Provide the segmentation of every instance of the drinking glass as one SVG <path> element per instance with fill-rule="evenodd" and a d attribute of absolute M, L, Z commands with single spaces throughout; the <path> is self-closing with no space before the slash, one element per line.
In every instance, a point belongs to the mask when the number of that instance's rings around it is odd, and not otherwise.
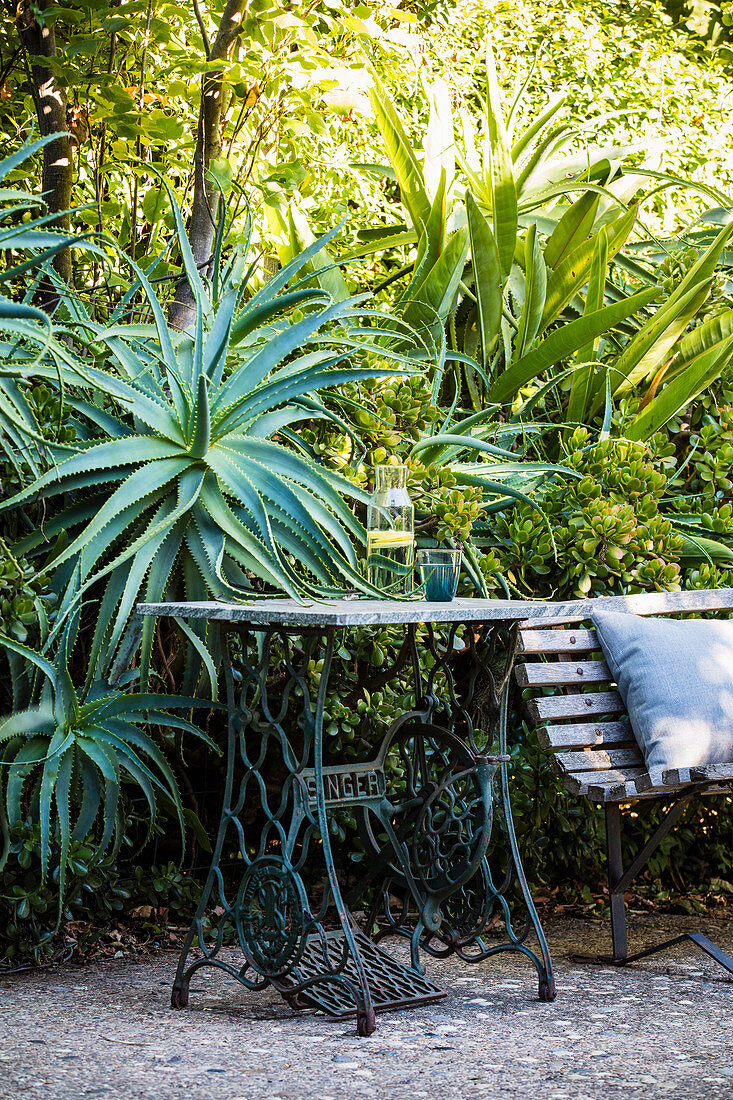
<path fill-rule="evenodd" d="M 426 601 L 449 602 L 455 598 L 460 573 L 462 550 L 430 548 L 417 551 L 417 562 L 421 582 L 424 587 Z"/>

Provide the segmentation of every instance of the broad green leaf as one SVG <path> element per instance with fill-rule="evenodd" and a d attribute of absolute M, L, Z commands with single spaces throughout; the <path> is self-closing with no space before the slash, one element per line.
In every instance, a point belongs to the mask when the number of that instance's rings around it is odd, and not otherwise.
<path fill-rule="evenodd" d="M 578 350 L 575 357 L 579 365 L 573 377 L 567 410 L 567 420 L 574 423 L 582 422 L 590 395 L 593 371 L 592 360 L 596 359 L 598 352 L 598 340 L 594 339 Z M 606 229 L 602 228 L 596 236 L 596 246 L 591 264 L 585 302 L 584 315 L 588 315 L 602 308 L 604 302 L 608 256 L 608 238 Z"/>
<path fill-rule="evenodd" d="M 719 541 L 693 534 L 676 528 L 685 541 L 682 550 L 682 561 L 691 561 L 703 560 L 716 562 L 733 563 L 733 548 Z"/>
<path fill-rule="evenodd" d="M 42 654 L 10 637 L 0 634 L 0 648 L 16 653 L 26 661 L 37 667 L 46 677 L 57 692 L 61 688 L 57 669 L 54 663 Z"/>
<path fill-rule="evenodd" d="M 346 262 L 393 248 L 403 248 L 415 245 L 418 240 L 417 230 L 401 228 L 393 231 L 389 226 L 385 228 L 369 236 L 368 240 L 347 253 L 341 259 Z"/>
<path fill-rule="evenodd" d="M 287 286 L 292 285 L 295 276 L 301 272 L 317 254 L 328 246 L 343 228 L 343 222 L 341 222 L 297 254 L 274 275 L 264 285 L 243 309 L 242 316 L 248 316 L 257 315 L 258 311 L 268 306 Z"/>
<path fill-rule="evenodd" d="M 592 192 L 586 192 L 568 208 L 560 219 L 545 246 L 544 253 L 545 262 L 548 268 L 554 269 L 560 261 L 564 259 L 586 240 L 592 230 L 600 199 L 599 195 Z"/>
<path fill-rule="evenodd" d="M 450 91 L 444 80 L 437 77 L 429 91 L 430 111 L 424 147 L 423 174 L 426 193 L 433 203 L 444 175 L 443 187 L 446 193 L 450 191 L 455 173 L 455 145 Z"/>
<path fill-rule="evenodd" d="M 211 699 L 218 700 L 218 679 L 215 667 L 210 653 L 204 644 L 182 618 L 174 618 L 177 625 L 197 651 L 208 676 Z M 167 724 L 172 724 L 169 719 Z"/>
<path fill-rule="evenodd" d="M 492 231 L 475 202 L 472 195 L 466 191 L 466 206 L 472 266 L 474 278 L 474 289 L 477 299 L 482 355 L 482 362 L 487 362 L 500 327 L 503 301 L 502 276 L 498 250 Z"/>
<path fill-rule="evenodd" d="M 203 282 L 192 250 L 180 207 L 172 187 L 166 178 L 148 164 L 148 169 L 158 175 L 169 196 L 177 232 L 177 240 L 181 253 L 186 279 L 199 308 L 209 305 L 209 297 Z M 140 271 L 136 272 L 140 278 Z"/>
<path fill-rule="evenodd" d="M 547 270 L 544 256 L 537 237 L 537 227 L 533 224 L 528 227 L 524 245 L 525 295 L 514 345 L 514 355 L 518 358 L 522 357 L 537 335 L 544 310 L 547 282 Z"/>
<path fill-rule="evenodd" d="M 327 292 L 332 301 L 346 301 L 350 296 L 347 282 L 325 246 L 313 255 L 304 267 L 306 271 L 313 272 L 315 281 Z M 281 255 L 281 260 L 286 262 L 316 241 L 304 214 L 291 204 L 288 209 L 287 230 L 289 241 L 289 247 L 286 254 Z"/>
<path fill-rule="evenodd" d="M 445 321 L 452 306 L 455 295 L 462 277 L 468 253 L 469 242 L 468 231 L 463 228 L 454 232 L 448 240 L 438 260 L 426 276 L 416 296 L 404 305 L 403 316 L 406 322 L 413 326 L 423 324 L 429 328 L 438 322 L 442 325 Z"/>
<path fill-rule="evenodd" d="M 274 442 L 247 437 L 227 439 L 226 448 L 276 469 L 290 480 L 300 484 L 310 491 L 319 495 L 357 538 L 364 542 L 364 531 L 342 498 L 346 496 L 366 504 L 370 497 L 356 486 L 327 467 L 322 467 L 308 459 L 284 448 Z"/>
<path fill-rule="evenodd" d="M 543 329 L 558 317 L 562 310 L 587 281 L 596 246 L 595 238 L 593 237 L 580 245 L 558 263 L 548 279 L 546 298 L 541 327 Z M 608 236 L 607 253 L 609 261 L 618 252 L 630 234 L 636 220 L 638 208 L 633 205 L 626 213 L 606 228 Z"/>
<path fill-rule="evenodd" d="M 678 343 L 673 362 L 664 377 L 665 384 L 669 383 L 673 378 L 684 370 L 694 360 L 704 353 L 717 347 L 722 348 L 733 334 L 733 309 L 724 312 L 697 326 L 683 336 Z"/>
<path fill-rule="evenodd" d="M 487 149 L 491 175 L 493 231 L 498 251 L 502 275 L 502 283 L 506 283 L 513 260 L 516 244 L 518 219 L 517 194 L 513 173 L 512 157 L 507 140 L 494 58 L 490 41 L 487 37 L 486 46 L 487 101 Z M 484 164 L 488 163 L 485 155 Z"/>
<path fill-rule="evenodd" d="M 525 211 L 545 204 L 552 195 L 553 189 L 549 181 L 550 172 L 547 166 L 547 158 L 573 134 L 572 128 L 565 124 L 561 124 L 544 133 L 522 162 L 516 176 L 516 187 L 521 209 Z"/>
<path fill-rule="evenodd" d="M 399 183 L 402 202 L 410 218 L 413 228 L 419 232 L 424 229 L 430 210 L 430 200 L 426 190 L 420 165 L 394 108 L 381 81 L 374 75 L 374 86 L 370 92 L 370 98 L 377 125 L 384 141 L 390 161 L 395 170 Z"/>
<path fill-rule="evenodd" d="M 230 374 L 211 401 L 212 413 L 233 401 L 241 393 L 251 394 L 287 356 L 310 341 L 326 326 L 338 319 L 345 320 L 357 316 L 358 311 L 341 303 L 334 303 L 320 311 L 306 317 L 273 336 L 256 350 L 254 354 Z M 368 295 L 364 295 L 351 301 L 362 302 Z"/>
<path fill-rule="evenodd" d="M 711 384 L 733 357 L 733 335 L 689 362 L 683 371 L 664 387 L 635 419 L 631 427 L 626 434 L 630 439 L 644 440 L 649 438 Z"/>
<path fill-rule="evenodd" d="M 649 288 L 627 299 L 610 305 L 589 315 L 568 323 L 552 331 L 537 348 L 533 349 L 515 363 L 498 378 L 492 387 L 490 395 L 492 401 L 502 403 L 512 400 L 523 386 L 545 370 L 572 355 L 582 346 L 608 330 L 652 301 L 656 295 L 655 288 Z"/>
<path fill-rule="evenodd" d="M 733 233 L 733 222 L 724 226 L 711 244 L 688 272 L 669 298 L 667 305 L 671 307 L 689 292 L 691 288 L 700 286 L 711 278 L 714 272 L 724 248 Z"/>
<path fill-rule="evenodd" d="M 96 819 L 101 804 L 102 792 L 102 785 L 98 770 L 87 757 L 83 756 L 79 753 L 75 753 L 75 760 L 77 772 L 83 793 L 82 803 L 73 828 L 72 836 L 75 841 L 80 842 L 84 840 L 90 832 Z"/>
<path fill-rule="evenodd" d="M 686 294 L 673 302 L 670 298 L 645 324 L 615 363 L 608 367 L 612 394 L 623 393 L 653 374 L 660 365 L 665 361 L 690 320 L 705 302 L 712 284 L 708 282 L 690 288 Z M 591 410 L 597 410 L 600 398 L 596 395 Z"/>
<path fill-rule="evenodd" d="M 442 170 L 426 225 L 419 238 L 417 253 L 414 264 L 414 274 L 403 298 L 408 301 L 414 297 L 419 297 L 420 289 L 428 277 L 430 272 L 439 259 L 444 246 L 446 173 Z"/>
<path fill-rule="evenodd" d="M 514 453 L 506 450 L 476 437 L 450 433 L 440 433 L 434 436 L 427 437 L 417 442 L 409 453 L 414 456 L 428 448 L 434 447 L 442 449 L 442 458 L 448 457 L 448 448 L 453 449 L 455 453 L 465 450 L 475 450 L 493 455 L 511 459 L 515 458 Z"/>

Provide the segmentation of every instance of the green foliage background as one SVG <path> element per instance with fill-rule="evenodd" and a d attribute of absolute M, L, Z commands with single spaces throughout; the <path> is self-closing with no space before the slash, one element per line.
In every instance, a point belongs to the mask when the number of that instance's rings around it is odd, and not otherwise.
<path fill-rule="evenodd" d="M 288 5 L 252 0 L 236 51 L 223 70 L 225 156 L 210 167 L 229 203 L 228 251 L 252 237 L 255 285 L 340 221 L 347 223 L 330 252 L 348 261 L 307 283 L 336 297 L 371 289 L 380 308 L 394 308 L 415 258 L 410 244 L 354 257 L 366 237 L 403 219 L 401 199 L 368 94 L 374 68 L 416 149 L 421 149 L 430 113 L 426 88 L 437 76 L 445 82 L 453 110 L 477 116 L 484 89 L 484 39 L 491 35 L 504 103 L 534 67 L 521 107 L 520 131 L 556 91 L 568 96 L 558 119 L 571 125 L 575 150 L 606 143 L 630 147 L 626 167 L 645 165 L 726 193 L 733 182 L 733 70 L 725 35 L 691 23 L 681 4 L 515 0 L 410 3 L 379 9 L 333 2 Z M 726 584 L 733 548 L 733 371 L 728 365 L 704 392 L 643 443 L 626 440 L 644 396 L 634 389 L 616 401 L 610 424 L 563 425 L 563 385 L 543 396 L 532 417 L 558 430 L 507 439 L 500 421 L 490 422 L 482 441 L 512 448 L 520 460 L 564 467 L 562 479 L 500 473 L 496 492 L 466 480 L 467 453 L 421 446 L 444 427 L 450 393 L 437 398 L 428 368 L 403 379 L 345 380 L 323 400 L 324 416 L 300 417 L 294 430 L 307 456 L 352 484 L 357 516 L 377 462 L 407 462 L 421 539 L 469 544 L 483 590 L 549 598 Z M 68 95 L 76 133 L 73 229 L 105 231 L 106 265 L 96 253 L 74 250 L 74 312 L 53 319 L 78 334 L 79 317 L 101 333 L 136 279 L 133 263 L 148 267 L 164 307 L 180 267 L 174 211 L 159 173 L 164 174 L 178 203 L 187 210 L 202 75 L 210 71 L 199 26 L 188 8 L 153 0 L 147 5 L 76 3 L 44 11 L 55 24 L 59 50 L 50 67 Z M 515 811 L 531 878 L 546 898 L 590 906 L 602 875 L 600 817 L 590 805 L 565 795 L 525 725 L 517 698 L 514 725 Z M 175 843 L 140 849 L 150 824 L 148 810 L 126 790 L 115 855 L 83 839 L 71 843 L 64 920 L 97 927 L 142 906 L 186 912 L 196 881 L 177 870 Z M 343 642 L 340 669 L 326 707 L 331 751 L 351 758 L 368 753 L 403 705 L 405 684 L 370 686 L 394 658 L 400 639 L 390 630 L 351 633 Z M 57 837 L 49 881 L 43 880 L 37 808 L 29 801 L 24 821 L 15 826 L 0 883 L 0 942 L 9 961 L 52 950 L 60 865 Z M 662 848 L 646 883 L 652 896 L 688 906 L 733 892 L 728 814 L 699 804 Z M 52 559 L 17 551 L 18 535 L 54 516 L 44 505 L 0 516 L 0 630 L 19 643 L 40 646 L 59 611 Z M 715 199 L 690 185 L 645 179 L 648 193 L 628 254 L 647 259 L 659 303 L 693 265 L 687 231 Z M 42 442 L 26 453 L 5 444 L 0 490 L 5 500 L 60 460 L 53 446 L 98 440 L 99 428 L 64 399 L 51 371 L 26 373 L 17 383 Z M 34 113 L 12 15 L 5 8 L 0 29 L 0 133 L 6 146 L 17 147 Z M 161 632 L 151 671 L 155 686 L 206 694 L 206 683 L 177 635 Z M 187 809 L 206 821 L 218 810 L 214 773 L 208 799 L 190 785 L 201 754 L 161 727 L 155 732 L 175 770 Z M 725 254 L 709 296 L 688 322 L 696 329 L 730 310 L 730 257 Z M 8 299 L 34 295 L 24 273 L 5 279 Z M 347 820 L 338 820 L 333 831 L 357 860 Z M 99 339 L 91 351 L 95 367 L 107 370 L 111 359 Z M 655 812 L 634 822 L 632 842 L 649 834 Z M 639 283 L 615 270 L 618 293 L 638 291 Z M 14 168 L 6 185 L 26 188 L 29 168 Z M 515 395 L 514 409 L 538 393 L 535 382 Z M 8 679 L 0 687 L 2 714 L 12 706 Z M 82 615 L 82 639 L 92 637 L 94 614 Z M 314 249 L 312 272 L 330 259 Z M 222 5 L 210 5 L 206 16 L 213 25 Z M 134 323 L 150 317 L 140 299 Z M 75 400 L 91 395 L 76 378 Z M 20 256 L 8 248 L 6 272 Z M 222 736 L 214 714 L 209 732 Z M 104 410 L 118 412 L 108 393 Z"/>

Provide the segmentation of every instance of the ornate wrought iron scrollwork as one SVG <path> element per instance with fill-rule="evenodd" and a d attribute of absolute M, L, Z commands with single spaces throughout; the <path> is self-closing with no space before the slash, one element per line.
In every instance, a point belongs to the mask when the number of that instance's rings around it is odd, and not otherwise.
<path fill-rule="evenodd" d="M 291 971 L 300 960 L 306 947 L 308 918 L 308 901 L 302 880 L 279 856 L 263 856 L 253 861 L 243 874 L 234 911 L 235 922 L 240 945 L 252 968 L 258 973 L 271 979 L 282 977 Z"/>
<path fill-rule="evenodd" d="M 431 656 L 427 672 L 422 672 L 416 631 L 410 627 L 416 709 L 407 720 L 394 724 L 402 758 L 405 744 L 419 744 L 420 728 L 431 750 L 416 763 L 404 760 L 404 793 L 389 792 L 395 811 L 395 831 L 401 836 L 400 814 L 404 815 L 412 835 L 409 861 L 389 859 L 371 829 L 372 872 L 361 881 L 377 887 L 368 920 L 376 929 L 376 939 L 393 934 L 409 937 L 415 961 L 418 947 L 437 957 L 455 953 L 467 961 L 481 961 L 500 951 L 519 951 L 532 961 L 538 972 L 541 999 L 554 999 L 554 987 L 549 953 L 522 866 L 512 819 L 507 747 L 508 684 L 516 647 L 516 627 L 493 624 L 455 624 L 443 629 L 428 623 L 424 642 Z M 495 884 L 487 856 L 494 806 L 509 847 L 509 861 Z M 525 904 L 521 933 L 514 930 L 508 897 L 515 879 Z M 429 775 L 426 783 L 414 779 L 428 759 L 433 772 L 447 767 L 441 780 Z M 539 955 L 524 943 L 532 929 L 539 939 Z M 487 932 L 503 928 L 507 935 L 504 941 L 486 940 Z M 489 818 L 482 826 L 476 813 L 479 806 L 489 806 Z M 481 798 L 469 793 L 481 781 Z M 438 728 L 442 754 L 432 736 Z"/>
<path fill-rule="evenodd" d="M 362 884 L 380 882 L 382 891 L 392 882 L 410 890 L 422 913 L 424 924 L 434 930 L 440 925 L 440 903 L 475 874 L 488 847 L 493 811 L 491 780 L 495 765 L 485 758 L 474 756 L 460 737 L 443 727 L 423 722 L 409 722 L 386 736 L 380 755 L 392 776 L 392 787 L 383 801 L 363 812 L 362 834 L 366 846 L 376 860 L 375 867 Z"/>
<path fill-rule="evenodd" d="M 229 712 L 227 772 L 220 826 L 202 899 L 182 950 L 172 1000 L 176 1008 L 186 1005 L 190 976 L 201 966 L 217 966 L 252 990 L 271 983 L 295 1008 L 313 1004 L 334 1015 L 356 1014 L 360 1034 L 374 1030 L 376 1009 L 434 1001 L 444 994 L 423 975 L 418 948 L 436 956 L 454 952 L 471 962 L 503 950 L 522 951 L 538 969 L 541 997 L 554 996 L 549 956 L 521 866 L 512 823 L 506 750 L 506 683 L 513 656 L 515 632 L 484 624 L 452 624 L 440 630 L 429 624 L 418 642 L 418 627 L 408 623 L 401 657 L 388 674 L 404 678 L 406 654 L 412 667 L 413 706 L 394 722 L 375 758 L 361 763 L 324 762 L 324 714 L 336 628 L 222 625 L 222 645 Z M 513 932 L 506 897 L 510 875 L 496 888 L 486 858 L 496 815 L 509 836 L 511 857 L 526 903 L 528 924 L 540 937 L 541 959 Z M 329 815 L 338 809 L 356 813 L 368 859 L 359 884 L 344 901 L 330 843 Z M 409 937 L 413 956 L 409 966 L 385 953 L 375 942 L 390 932 Z M 373 944 L 357 929 L 350 912 L 369 889 L 374 898 L 366 929 L 375 932 Z M 204 912 L 215 896 L 225 914 L 213 943 L 205 934 Z M 243 870 L 234 898 L 221 864 L 234 848 Z M 226 926 L 235 928 L 244 963 L 238 967 L 222 952 Z M 503 944 L 487 944 L 482 937 L 500 917 L 509 937 Z M 232 669 L 228 634 L 242 632 L 242 643 Z M 421 644 L 431 654 L 426 666 L 419 656 Z M 311 867 L 320 871 L 307 886 Z M 195 944 L 201 955 L 190 959 Z"/>

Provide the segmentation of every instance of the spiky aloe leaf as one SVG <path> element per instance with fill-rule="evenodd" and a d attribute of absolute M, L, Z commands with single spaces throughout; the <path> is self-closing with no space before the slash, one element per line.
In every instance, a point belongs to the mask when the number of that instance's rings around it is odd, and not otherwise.
<path fill-rule="evenodd" d="M 22 820 L 29 783 L 35 784 L 40 825 L 42 881 L 48 878 L 54 851 L 58 857 L 58 908 L 55 932 L 61 920 L 71 843 L 96 838 L 98 857 L 111 845 L 121 811 L 120 797 L 125 776 L 140 787 L 150 810 L 149 831 L 153 828 L 157 812 L 157 800 L 161 793 L 174 809 L 185 845 L 184 810 L 174 773 L 163 752 L 144 727 L 152 725 L 171 726 L 199 738 L 215 749 L 211 740 L 191 722 L 169 712 L 169 708 L 209 707 L 213 704 L 192 698 L 115 690 L 99 679 L 78 692 L 71 683 L 68 667 L 69 650 L 75 635 L 71 627 L 66 629 L 54 666 L 43 656 L 7 637 L 0 637 L 0 649 L 21 654 L 35 665 L 43 679 L 35 689 L 40 700 L 49 695 L 47 702 L 0 720 L 0 743 L 8 746 L 0 766 L 0 824 L 5 837 Z M 1 858 L 7 858 L 5 839 Z"/>

